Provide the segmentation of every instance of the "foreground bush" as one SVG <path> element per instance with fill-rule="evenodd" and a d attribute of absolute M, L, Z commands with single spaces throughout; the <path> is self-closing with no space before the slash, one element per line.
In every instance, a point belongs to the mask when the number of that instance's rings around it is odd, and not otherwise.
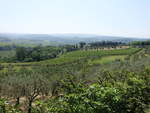
<path fill-rule="evenodd" d="M 122 83 L 121 79 L 117 81 L 112 76 L 111 81 L 100 84 L 98 83 L 93 84 L 89 86 L 88 87 L 82 84 L 77 84 L 73 83 L 73 80 L 67 80 L 63 82 L 62 89 L 63 87 L 65 92 L 64 96 L 57 97 L 45 102 L 39 102 L 39 101 L 35 104 L 37 105 L 34 112 L 37 113 L 143 113 L 150 103 L 149 103 L 150 98 L 149 93 L 150 95 L 150 84 L 149 86 L 150 81 L 148 73 L 150 72 L 150 71 L 145 71 L 145 73 L 140 73 L 138 76 L 137 74 L 128 72 L 126 80 Z M 142 76 L 140 75 L 143 74 Z"/>

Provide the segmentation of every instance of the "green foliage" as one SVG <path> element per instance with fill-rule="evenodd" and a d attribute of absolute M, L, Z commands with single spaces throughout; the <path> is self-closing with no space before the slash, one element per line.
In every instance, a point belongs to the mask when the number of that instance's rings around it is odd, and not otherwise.
<path fill-rule="evenodd" d="M 136 41 L 131 43 L 131 45 L 136 46 L 142 47 L 149 46 L 150 45 L 150 41 L 148 40 L 144 41 Z"/>
<path fill-rule="evenodd" d="M 11 105 L 8 104 L 10 103 L 7 103 L 5 99 L 0 99 L 0 113 L 20 113 L 22 112 L 18 110 L 18 109 Z"/>
<path fill-rule="evenodd" d="M 10 62 L 14 61 L 15 53 L 15 51 L 13 50 L 0 50 L 0 62 Z"/>
<path fill-rule="evenodd" d="M 23 103 L 19 104 L 22 108 L 22 104 L 28 108 L 28 112 L 26 109 L 24 112 L 41 113 L 144 113 L 150 103 L 150 78 L 149 80 L 150 71 L 148 66 L 150 66 L 149 57 L 144 57 L 149 53 L 137 48 L 132 48 L 117 50 L 81 50 L 72 52 L 64 53 L 67 51 L 72 51 L 68 45 L 68 50 L 63 51 L 62 55 L 58 56 L 58 58 L 51 59 L 46 61 L 26 63 L 18 63 L 2 64 L 0 74 L 1 77 L 0 82 L 0 95 L 3 97 L 8 99 L 13 98 L 15 99 L 24 97 L 28 103 L 26 104 Z M 107 61 L 109 57 L 112 61 L 112 56 L 116 56 L 116 59 L 118 55 L 122 57 L 128 55 L 128 59 L 114 61 L 106 64 L 89 65 L 89 59 L 91 62 L 100 58 L 101 58 Z M 39 50 L 37 47 L 33 55 L 35 59 L 40 55 L 43 50 Z M 2 106 L 4 105 L 8 106 L 5 108 L 20 109 L 13 105 L 9 104 L 7 105 L 2 100 Z M 6 109 L 6 113 L 10 110 Z M 12 112 L 16 113 L 17 111 Z M 147 67 L 147 69 L 144 68 Z"/>
<path fill-rule="evenodd" d="M 122 61 L 128 56 L 124 55 L 111 55 L 113 56 L 108 56 L 100 58 L 101 59 L 96 59 L 89 63 L 94 64 L 103 64 L 110 63 L 117 60 L 122 60 Z"/>
<path fill-rule="evenodd" d="M 61 64 L 73 62 L 80 60 L 94 59 L 99 58 L 104 56 L 115 55 L 128 55 L 133 54 L 138 51 L 139 51 L 139 48 L 130 48 L 128 49 L 112 50 L 98 50 L 100 51 L 93 50 L 89 50 L 85 51 L 81 50 L 67 53 L 57 58 L 48 60 L 47 61 L 43 61 L 43 63 L 45 62 L 49 62 L 51 64 Z M 41 61 L 40 63 L 42 63 Z"/>
<path fill-rule="evenodd" d="M 35 72 L 31 71 L 28 70 L 24 68 L 24 69 L 19 72 L 15 73 L 11 75 L 6 75 L 8 76 L 3 77 L 2 81 L 4 82 L 2 83 L 1 84 L 1 95 L 9 98 L 13 98 L 12 97 L 16 99 L 16 106 L 20 105 L 19 98 L 24 97 L 26 97 L 28 103 L 27 107 L 28 109 L 28 113 L 31 113 L 32 105 L 37 96 L 46 95 L 49 93 L 50 83 L 45 77 Z"/>
<path fill-rule="evenodd" d="M 35 102 L 36 106 L 33 111 L 33 113 L 83 113 L 87 112 L 94 113 L 100 113 L 98 112 L 107 113 L 113 113 L 111 112 L 118 113 L 144 113 L 144 110 L 147 106 L 150 98 L 148 94 L 149 94 L 150 88 L 149 90 L 149 85 L 150 81 L 144 78 L 149 77 L 147 75 L 150 71 L 146 70 L 146 74 L 141 73 L 138 75 L 135 73 L 126 73 L 126 79 L 124 83 L 123 81 L 124 77 L 122 77 L 117 80 L 116 78 L 117 74 L 116 76 L 112 75 L 108 75 L 113 73 L 111 73 L 105 72 L 105 76 L 108 76 L 107 81 L 100 84 L 96 83 L 88 86 L 84 85 L 84 83 L 76 83 L 76 79 L 72 78 L 68 78 L 62 81 L 61 84 L 63 85 L 60 85 L 62 89 L 61 92 L 65 94 L 63 94 L 56 98 L 50 98 L 49 102 L 48 100 L 43 102 Z M 143 74 L 141 78 L 140 74 Z"/>
<path fill-rule="evenodd" d="M 61 49 L 62 48 L 54 47 L 42 47 L 38 46 L 40 47 L 28 48 L 20 47 L 16 49 L 16 60 L 21 61 L 27 62 L 31 61 L 29 62 L 34 61 L 38 61 L 46 59 L 54 58 L 60 53 Z"/>
<path fill-rule="evenodd" d="M 60 97 L 50 99 L 49 101 L 41 102 L 37 101 L 36 106 L 38 112 L 34 112 L 37 113 L 88 113 L 145 113 L 145 109 L 148 107 L 150 100 L 149 102 L 150 97 L 149 95 L 150 93 L 149 80 L 144 79 L 143 76 L 149 77 L 145 74 L 142 76 L 140 76 L 141 73 L 139 74 L 127 72 L 126 75 L 126 81 L 122 82 L 121 82 L 124 78 L 125 77 L 121 77 L 121 78 L 117 80 L 115 76 L 119 76 L 118 75 L 114 75 L 110 72 L 111 76 L 110 79 L 109 77 L 107 82 L 104 82 L 100 84 L 99 83 L 95 83 L 88 86 L 82 83 L 74 83 L 74 79 L 72 78 L 67 78 L 62 84 L 61 88 L 65 89 L 64 90 L 64 94 L 59 96 Z M 108 76 L 108 72 L 104 74 L 106 75 L 104 76 Z"/>
<path fill-rule="evenodd" d="M 115 47 L 123 45 L 125 45 L 125 44 L 121 42 L 117 42 L 107 41 L 102 41 L 100 42 L 96 42 L 90 43 L 91 48 L 95 48 L 104 47 Z"/>

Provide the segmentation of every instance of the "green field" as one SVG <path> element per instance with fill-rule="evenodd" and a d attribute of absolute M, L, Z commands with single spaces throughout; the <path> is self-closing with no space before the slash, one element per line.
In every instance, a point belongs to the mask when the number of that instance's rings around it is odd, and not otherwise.
<path fill-rule="evenodd" d="M 88 51 L 83 50 L 75 51 L 66 53 L 56 58 L 42 61 L 38 62 L 34 62 L 16 63 L 1 63 L 1 66 L 2 64 L 4 68 L 0 71 L 3 72 L 7 72 L 10 68 L 11 67 L 14 71 L 18 71 L 23 67 L 24 67 L 31 70 L 35 68 L 37 69 L 42 68 L 46 68 L 44 67 L 49 66 L 49 70 L 51 70 L 51 73 L 52 75 L 58 73 L 56 74 L 60 75 L 66 71 L 63 70 L 69 70 L 70 68 L 73 70 L 82 70 L 85 66 L 86 68 L 86 70 L 92 70 L 91 66 L 98 65 L 108 64 L 113 62 L 117 60 L 119 60 L 123 61 L 126 57 L 134 55 L 136 53 L 140 53 L 138 52 L 142 50 L 138 48 L 129 48 L 127 49 L 123 49 L 105 50 L 97 50 L 99 51 L 93 50 L 86 50 Z"/>
<path fill-rule="evenodd" d="M 59 64 L 68 63 L 80 60 L 99 59 L 101 57 L 105 56 L 120 55 L 130 55 L 134 53 L 139 51 L 141 49 L 137 48 L 129 48 L 127 49 L 110 50 L 104 50 L 94 51 L 90 50 L 86 51 L 81 50 L 79 51 L 70 52 L 59 57 L 54 59 L 43 61 L 39 62 L 42 63 L 55 64 Z"/>
<path fill-rule="evenodd" d="M 0 57 L 4 58 L 5 57 L 11 57 L 15 56 L 15 51 L 13 50 L 9 50 L 7 51 L 0 51 Z"/>
<path fill-rule="evenodd" d="M 110 56 L 102 57 L 102 58 L 91 61 L 90 64 L 106 64 L 112 62 L 116 60 L 122 60 L 123 61 L 127 55 L 114 55 Z"/>
<path fill-rule="evenodd" d="M 86 51 L 82 50 L 77 51 L 69 52 L 60 56 L 56 58 L 43 61 L 38 62 L 20 63 L 3 63 L 3 65 L 9 65 L 22 66 L 22 65 L 25 66 L 30 66 L 34 65 L 38 66 L 43 65 L 58 65 L 67 64 L 79 61 L 83 61 L 84 60 L 88 62 L 90 60 L 94 61 L 93 62 L 93 64 L 95 64 L 94 62 L 98 62 L 100 61 L 101 63 L 110 62 L 118 58 L 119 59 L 123 59 L 126 55 L 130 55 L 135 53 L 141 50 L 142 49 L 136 48 L 127 48 L 129 49 L 107 50 L 102 50 L 96 51 L 90 50 Z M 107 59 L 106 57 L 107 55 Z"/>
<path fill-rule="evenodd" d="M 38 62 L 34 62 L 16 63 L 2 63 L 0 64 L 4 66 L 3 70 L 0 71 L 4 72 L 8 72 L 6 71 L 9 70 L 10 65 L 14 71 L 19 71 L 21 67 L 25 67 L 29 69 L 36 68 L 44 67 L 48 65 L 50 69 L 52 72 L 52 74 L 56 73 L 56 71 L 60 74 L 65 71 L 62 70 L 67 69 L 68 71 L 68 67 L 70 68 L 69 66 L 74 66 L 71 68 L 77 70 L 75 69 L 79 68 L 78 69 L 85 67 L 83 66 L 89 66 L 101 64 L 107 64 L 112 62 L 116 60 L 125 60 L 123 59 L 127 56 L 130 56 L 135 53 L 139 52 L 142 49 L 136 48 L 129 48 L 127 49 L 123 49 L 105 50 L 97 50 L 99 51 L 93 50 L 95 51 L 91 50 L 86 51 L 82 50 L 77 51 L 69 52 L 60 56 L 56 58 L 42 61 Z"/>

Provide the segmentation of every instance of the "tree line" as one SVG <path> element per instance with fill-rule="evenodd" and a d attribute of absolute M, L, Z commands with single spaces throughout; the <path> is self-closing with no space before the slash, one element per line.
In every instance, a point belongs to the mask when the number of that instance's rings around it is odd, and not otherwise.
<path fill-rule="evenodd" d="M 131 43 L 131 45 L 141 47 L 149 46 L 150 44 L 150 40 L 146 40 L 148 41 L 136 41 Z"/>

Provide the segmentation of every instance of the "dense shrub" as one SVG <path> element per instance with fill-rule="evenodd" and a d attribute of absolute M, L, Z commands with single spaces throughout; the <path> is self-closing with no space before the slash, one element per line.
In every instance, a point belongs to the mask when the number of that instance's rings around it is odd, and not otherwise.
<path fill-rule="evenodd" d="M 139 74 L 127 72 L 127 77 L 125 82 L 116 81 L 117 80 L 113 78 L 114 76 L 113 74 L 110 82 L 112 83 L 103 83 L 106 85 L 104 85 L 97 83 L 87 86 L 80 83 L 76 84 L 72 82 L 74 81 L 70 79 L 65 80 L 65 82 L 63 82 L 64 93 L 63 97 L 62 95 L 56 98 L 50 99 L 49 101 L 43 102 L 38 102 L 36 111 L 37 110 L 41 113 L 92 113 L 144 113 L 146 108 L 147 108 L 150 103 L 149 102 L 150 97 L 149 94 L 150 94 L 149 79 L 144 79 L 144 75 L 148 77 L 147 73 L 143 74 L 142 78 Z M 112 80 L 115 80 L 116 82 L 115 85 Z"/>

